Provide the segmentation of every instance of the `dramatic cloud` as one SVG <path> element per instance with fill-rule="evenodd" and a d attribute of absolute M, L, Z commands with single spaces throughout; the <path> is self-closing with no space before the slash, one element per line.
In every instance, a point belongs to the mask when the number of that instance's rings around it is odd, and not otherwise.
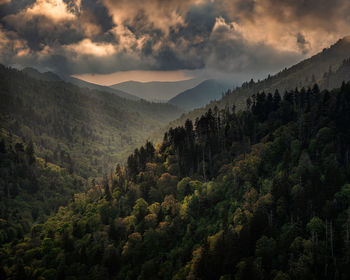
<path fill-rule="evenodd" d="M 44 16 L 50 19 L 55 23 L 66 20 L 74 20 L 76 16 L 71 12 L 69 11 L 66 3 L 61 0 L 37 0 L 33 6 L 25 10 L 24 14 L 29 17 L 40 16 Z M 77 8 L 79 9 L 80 1 L 76 4 L 78 4 Z"/>
<path fill-rule="evenodd" d="M 78 56 L 83 55 L 88 55 L 100 57 L 113 55 L 116 51 L 115 47 L 110 43 L 95 43 L 93 42 L 89 39 L 85 39 L 76 44 L 72 44 L 65 47 L 68 51 L 72 51 L 74 54 Z"/>
<path fill-rule="evenodd" d="M 297 51 L 281 48 L 274 48 L 266 44 L 262 41 L 253 41 L 245 36 L 244 30 L 234 22 L 228 23 L 221 17 L 217 18 L 209 39 L 209 45 L 211 48 L 205 64 L 210 68 L 224 69 L 229 72 L 236 73 L 252 74 L 256 75 L 262 72 L 278 69 L 282 65 L 288 65 L 297 59 L 301 59 L 301 55 Z"/>
<path fill-rule="evenodd" d="M 350 34 L 350 2 L 346 0 L 180 0 L 12 0 L 0 0 L 0 62 L 8 65 L 37 67 L 43 70 L 51 70 L 68 74 L 97 73 L 101 74 L 129 70 L 171 70 L 186 69 L 200 71 L 207 73 L 227 73 L 233 76 L 261 75 L 279 70 L 319 51 L 346 35 Z"/>
<path fill-rule="evenodd" d="M 305 51 L 305 44 L 309 45 L 307 50 L 311 52 L 317 51 L 350 32 L 350 2 L 345 0 L 336 0 L 332 1 L 324 0 L 310 0 L 306 1 L 302 0 L 240 0 L 224 0 L 221 4 L 222 8 L 227 8 L 232 12 L 227 14 L 229 19 L 236 22 L 241 29 L 245 38 L 253 42 L 262 42 L 275 48 L 285 50 Z M 304 43 L 300 44 L 301 40 Z"/>

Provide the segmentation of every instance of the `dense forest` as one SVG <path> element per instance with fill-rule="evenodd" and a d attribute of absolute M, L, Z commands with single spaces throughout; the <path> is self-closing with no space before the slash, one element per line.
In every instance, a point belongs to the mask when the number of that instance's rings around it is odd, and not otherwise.
<path fill-rule="evenodd" d="M 169 104 L 152 103 L 142 100 L 136 101 L 124 99 L 112 93 L 82 88 L 55 78 L 45 80 L 48 74 L 41 74 L 36 71 L 37 79 L 30 76 L 24 71 L 20 71 L 0 65 L 0 126 L 15 135 L 20 137 L 25 141 L 32 141 L 36 146 L 38 155 L 47 161 L 71 170 L 86 179 L 100 177 L 118 162 L 123 162 L 134 148 L 139 146 L 149 137 L 150 133 L 178 116 L 181 111 L 177 108 Z"/>
<path fill-rule="evenodd" d="M 321 91 L 316 83 L 312 87 L 287 91 L 282 96 L 277 90 L 272 92 L 258 92 L 246 100 L 245 110 L 239 111 L 232 107 L 210 109 L 193 123 L 190 119 L 183 125 L 168 130 L 162 143 L 155 146 L 149 142 L 129 155 L 126 166 L 119 165 L 99 182 L 94 182 L 88 192 L 76 195 L 68 206 L 59 208 L 58 212 L 44 223 L 34 225 L 29 236 L 20 236 L 0 249 L 0 274 L 2 278 L 15 279 L 245 279 L 348 279 L 350 250 L 350 175 L 349 171 L 350 127 L 350 83 L 343 83 L 339 89 Z M 31 163 L 28 145 L 24 149 L 26 165 Z M 11 151 L 13 144 L 6 143 L 6 151 Z M 6 152 L 15 156 L 16 152 Z"/>
<path fill-rule="evenodd" d="M 25 143 L 19 138 L 3 130 L 1 132 L 0 153 L 0 245 L 22 237 L 29 232 L 33 223 L 42 223 L 51 215 L 57 212 L 59 207 L 66 204 L 72 199 L 74 194 L 79 192 L 86 191 L 88 187 L 83 179 L 77 175 L 73 174 L 71 170 L 63 168 L 48 162 L 44 159 L 37 156 L 35 152 L 35 146 L 33 142 Z"/>

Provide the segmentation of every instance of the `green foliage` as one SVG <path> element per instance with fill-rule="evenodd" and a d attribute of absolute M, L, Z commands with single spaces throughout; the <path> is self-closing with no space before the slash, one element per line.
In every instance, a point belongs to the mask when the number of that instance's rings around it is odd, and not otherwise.
<path fill-rule="evenodd" d="M 17 241 L 3 246 L 0 252 L 0 261 L 8 279 L 16 279 L 22 274 L 29 278 L 98 279 L 281 279 L 346 279 L 349 274 L 350 246 L 350 183 L 349 162 L 350 140 L 350 84 L 344 84 L 341 89 L 330 91 L 298 90 L 288 91 L 282 99 L 276 94 L 258 94 L 250 100 L 250 110 L 239 112 L 229 109 L 208 111 L 193 124 L 188 120 L 184 127 L 173 128 L 166 133 L 162 144 L 155 147 L 149 142 L 131 154 L 125 167 L 118 166 L 101 184 L 94 182 L 86 194 L 76 195 L 71 203 L 61 208 L 43 224 L 35 225 L 30 236 L 18 238 L 13 229 L 5 231 Z M 16 154 L 25 154 L 25 148 L 17 145 Z M 0 220 L 1 230 L 7 222 Z"/>
<path fill-rule="evenodd" d="M 83 179 L 58 166 L 46 162 L 41 158 L 36 155 L 34 146 L 31 141 L 27 145 L 23 143 L 17 138 L 10 136 L 3 130 L 1 135 L 3 147 L 0 158 L 0 244 L 20 238 L 30 231 L 30 228 L 33 223 L 41 223 L 45 221 L 48 216 L 56 212 L 60 206 L 65 205 L 69 202 L 75 193 L 82 191 L 86 189 Z M 32 236 L 35 236 L 41 229 L 39 225 L 35 225 L 32 230 Z"/>
<path fill-rule="evenodd" d="M 132 151 L 147 139 L 151 133 L 180 114 L 180 110 L 170 104 L 145 102 L 144 100 L 134 101 L 122 98 L 115 94 L 108 92 L 103 92 L 86 88 L 80 88 L 72 84 L 61 81 L 48 81 L 32 78 L 24 72 L 9 68 L 0 65 L 0 126 L 11 133 L 29 141 L 26 151 L 31 162 L 35 159 L 31 156 L 33 143 L 36 148 L 36 154 L 48 161 L 77 174 L 86 179 L 100 177 L 117 163 L 123 162 Z"/>
<path fill-rule="evenodd" d="M 139 198 L 136 202 L 133 208 L 132 214 L 136 217 L 138 221 L 142 221 L 142 219 L 146 216 L 148 209 L 148 205 L 146 201 L 142 198 Z"/>
<path fill-rule="evenodd" d="M 325 227 L 324 223 L 321 219 L 317 217 L 313 217 L 310 221 L 306 226 L 306 228 L 312 235 L 312 241 L 314 242 L 318 242 L 318 236 L 323 233 Z"/>

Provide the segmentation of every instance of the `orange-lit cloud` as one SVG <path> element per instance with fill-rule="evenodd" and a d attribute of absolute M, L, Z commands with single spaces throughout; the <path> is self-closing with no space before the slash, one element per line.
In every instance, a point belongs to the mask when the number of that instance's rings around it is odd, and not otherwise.
<path fill-rule="evenodd" d="M 69 11 L 66 3 L 62 0 L 37 0 L 32 7 L 31 7 L 24 11 L 25 14 L 29 16 L 39 16 L 37 15 L 45 16 L 51 19 L 56 22 L 58 21 L 67 20 L 71 20 L 75 19 L 76 15 Z"/>
<path fill-rule="evenodd" d="M 89 39 L 87 38 L 83 40 L 76 44 L 69 45 L 65 46 L 66 50 L 74 52 L 78 55 L 90 55 L 99 57 L 102 56 L 106 56 L 113 55 L 116 51 L 116 50 L 112 44 L 106 43 L 99 43 L 93 42 Z"/>
<path fill-rule="evenodd" d="M 273 72 L 292 64 L 321 50 L 346 35 L 350 34 L 350 2 L 346 0 L 207 0 L 98 0 L 42 0 L 17 2 L 0 0 L 0 4 L 3 11 L 0 17 L 0 50 L 0 59 L 5 63 L 16 65 L 33 66 L 67 74 L 79 74 L 88 73 L 105 74 L 130 70 L 150 70 L 155 71 L 186 69 L 206 69 L 208 73 L 230 73 L 230 75 L 248 75 L 252 73 Z"/>
<path fill-rule="evenodd" d="M 340 38 L 350 34 L 349 14 L 350 8 L 350 2 L 343 0 L 336 0 L 332 1 L 324 0 L 311 0 L 307 1 L 291 0 L 280 1 L 278 0 L 223 0 L 220 8 L 229 10 L 227 23 L 235 25 L 235 31 L 240 33 L 242 37 L 251 43 L 264 43 L 280 51 L 293 51 L 308 54 L 313 54 L 319 51 L 333 43 Z"/>
<path fill-rule="evenodd" d="M 179 0 L 177 1 L 151 0 L 145 2 L 144 0 L 136 0 L 132 1 L 126 0 L 115 1 L 111 0 L 102 0 L 108 8 L 111 15 L 116 25 L 122 25 L 131 23 L 138 17 L 144 17 L 145 21 L 144 23 L 149 27 L 153 27 L 162 30 L 166 36 L 168 35 L 170 28 L 174 28 L 178 25 L 184 25 L 184 16 L 188 8 L 192 3 L 192 1 Z"/>

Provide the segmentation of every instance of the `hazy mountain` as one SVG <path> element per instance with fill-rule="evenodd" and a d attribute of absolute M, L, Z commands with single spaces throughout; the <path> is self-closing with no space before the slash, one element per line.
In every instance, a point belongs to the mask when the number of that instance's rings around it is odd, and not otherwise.
<path fill-rule="evenodd" d="M 69 82 L 80 87 L 86 87 L 84 88 L 94 89 L 98 90 L 112 93 L 117 95 L 120 97 L 135 101 L 141 99 L 131 94 L 121 91 L 122 90 L 113 89 L 109 87 L 103 86 L 96 84 L 84 81 L 77 78 L 72 77 L 68 76 L 63 76 L 65 75 L 60 76 L 52 72 L 46 72 L 42 73 L 37 70 L 37 69 L 29 67 L 22 69 L 22 71 L 31 77 L 37 79 L 45 81 L 64 81 Z"/>
<path fill-rule="evenodd" d="M 282 95 L 287 90 L 304 87 L 312 87 L 315 82 L 319 83 L 321 89 L 339 86 L 339 78 L 346 80 L 350 80 L 350 73 L 349 68 L 344 67 L 343 62 L 350 57 L 350 36 L 342 38 L 336 43 L 328 48 L 326 48 L 321 52 L 287 69 L 287 68 L 274 75 L 270 75 L 265 79 L 257 82 L 253 81 L 243 83 L 241 87 L 238 87 L 234 90 L 230 91 L 220 100 L 212 102 L 206 106 L 192 111 L 183 115 L 178 119 L 170 123 L 168 127 L 182 125 L 188 117 L 193 120 L 200 116 L 210 108 L 218 107 L 219 108 L 224 108 L 228 106 L 236 105 L 237 109 L 245 109 L 247 98 L 260 91 L 270 92 L 274 92 L 277 88 Z"/>
<path fill-rule="evenodd" d="M 0 66 L 0 126 L 9 132 L 26 140 L 31 139 L 37 146 L 38 156 L 71 170 L 84 177 L 97 176 L 104 170 L 108 170 L 113 165 L 124 160 L 130 151 L 145 141 L 149 134 L 179 116 L 181 110 L 170 104 L 151 103 L 143 100 L 133 101 L 122 98 L 113 93 L 104 92 L 80 87 L 60 80 L 49 81 L 42 79 L 31 78 L 28 74 L 28 70 L 20 71 Z M 49 77 L 48 73 L 40 77 Z"/>
<path fill-rule="evenodd" d="M 339 86 L 343 81 L 349 81 L 350 79 L 350 58 L 346 59 L 344 59 L 341 65 L 335 71 L 330 68 L 328 72 L 325 72 L 321 80 L 317 81 L 320 85 L 323 88 L 332 89 Z"/>
<path fill-rule="evenodd" d="M 202 81 L 199 79 L 191 79 L 187 80 L 172 82 L 143 82 L 129 81 L 116 84 L 109 87 L 120 90 L 150 101 L 167 102 L 167 101 L 183 91 L 194 87 Z"/>
<path fill-rule="evenodd" d="M 220 99 L 225 91 L 230 87 L 228 84 L 214 80 L 206 80 L 201 83 L 193 88 L 187 90 L 179 94 L 168 101 L 168 103 L 176 105 L 186 110 L 190 110 L 204 106 L 211 101 Z"/>
<path fill-rule="evenodd" d="M 82 88 L 64 81 L 57 75 L 51 72 L 42 73 L 30 67 L 20 71 L 0 65 L 0 234 L 0 245 L 22 237 L 29 232 L 33 223 L 42 223 L 60 207 L 70 202 L 75 194 L 88 189 L 94 184 L 94 180 L 100 178 L 125 160 L 134 149 L 146 141 L 149 134 L 181 114 L 180 110 L 171 104 L 151 103 L 143 100 L 133 101 L 118 96 L 114 93 Z"/>
<path fill-rule="evenodd" d="M 73 77 L 64 77 L 64 80 L 68 82 L 72 83 L 80 87 L 85 87 L 90 89 L 94 89 L 106 92 L 114 93 L 120 97 L 136 101 L 142 99 L 132 94 L 118 89 L 114 89 L 110 87 L 106 86 L 103 86 L 96 84 L 84 81 L 80 79 Z"/>
<path fill-rule="evenodd" d="M 22 71 L 31 77 L 37 79 L 45 81 L 62 81 L 62 78 L 56 74 L 50 71 L 42 73 L 37 70 L 37 69 L 29 67 L 27 67 L 22 70 Z"/>

